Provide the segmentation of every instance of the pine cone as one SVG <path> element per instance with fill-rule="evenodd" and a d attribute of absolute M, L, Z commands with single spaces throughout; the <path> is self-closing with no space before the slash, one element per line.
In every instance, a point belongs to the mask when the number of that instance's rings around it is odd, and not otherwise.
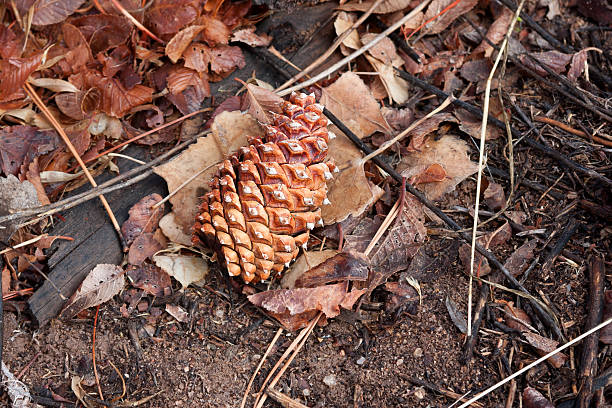
<path fill-rule="evenodd" d="M 330 160 L 326 161 L 329 139 L 335 137 L 327 128 L 328 121 L 322 114 L 323 107 L 315 102 L 314 94 L 307 95 L 293 92 L 289 102 L 282 103 L 283 114 L 274 114 L 274 125 L 265 125 L 265 141 L 256 138 L 250 140 L 250 146 L 242 148 L 235 154 L 221 163 L 215 176 L 210 183 L 211 191 L 204 196 L 194 227 L 193 241 L 195 245 L 207 244 L 217 252 L 218 259 L 223 262 L 230 276 L 241 276 L 245 282 L 255 282 L 267 279 L 270 275 L 277 276 L 297 257 L 300 246 L 306 248 L 309 237 L 309 230 L 322 223 L 320 206 L 328 204 L 326 180 L 331 179 L 336 167 Z"/>

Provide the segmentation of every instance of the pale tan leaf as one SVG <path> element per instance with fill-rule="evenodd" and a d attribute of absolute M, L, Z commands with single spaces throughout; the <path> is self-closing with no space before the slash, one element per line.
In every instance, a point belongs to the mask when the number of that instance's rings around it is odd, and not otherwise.
<path fill-rule="evenodd" d="M 182 284 L 183 289 L 193 283 L 196 283 L 202 281 L 208 273 L 208 264 L 203 258 L 190 256 L 178 255 L 158 255 L 153 257 L 155 264 Z"/>
<path fill-rule="evenodd" d="M 176 217 L 174 212 L 170 212 L 163 217 L 160 221 L 159 226 L 165 236 L 171 241 L 178 244 L 186 246 L 191 246 L 191 236 L 185 233 L 180 225 L 176 221 Z"/>
<path fill-rule="evenodd" d="M 272 40 L 272 37 L 266 34 L 255 34 L 256 26 L 251 26 L 246 28 L 245 28 L 234 31 L 231 38 L 231 42 L 242 42 L 251 46 L 256 47 L 269 46 Z"/>
<path fill-rule="evenodd" d="M 169 304 L 166 304 L 165 310 L 173 317 L 178 321 L 180 322 L 184 322 L 188 321 L 189 317 L 189 314 L 181 306 Z"/>
<path fill-rule="evenodd" d="M 83 310 L 95 306 L 99 305 L 109 300 L 121 291 L 125 285 L 124 271 L 119 266 L 108 264 L 99 264 L 89 273 L 76 292 L 72 295 L 67 304 L 61 312 L 60 316 L 65 319 L 71 318 Z"/>
<path fill-rule="evenodd" d="M 356 19 L 353 14 L 346 13 L 341 11 L 334 22 L 335 33 L 339 36 L 352 27 Z M 355 30 L 347 36 L 342 42 L 343 45 L 354 50 L 360 48 L 362 44 L 358 34 L 357 30 Z"/>
<path fill-rule="evenodd" d="M 67 81 L 61 79 L 55 78 L 31 78 L 27 81 L 36 87 L 40 87 L 48 89 L 54 92 L 69 92 L 73 93 L 79 91 L 74 85 Z"/>

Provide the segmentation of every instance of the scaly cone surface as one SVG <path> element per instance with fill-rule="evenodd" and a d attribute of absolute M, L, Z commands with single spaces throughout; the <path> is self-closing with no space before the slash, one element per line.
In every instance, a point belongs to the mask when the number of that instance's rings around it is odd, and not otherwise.
<path fill-rule="evenodd" d="M 241 276 L 245 282 L 255 282 L 279 275 L 297 257 L 300 247 L 306 248 L 310 231 L 317 225 L 322 225 L 320 206 L 329 204 L 326 181 L 331 179 L 336 167 L 327 157 L 329 139 L 335 136 L 327 130 L 328 121 L 323 115 L 323 106 L 316 103 L 314 94 L 294 93 L 282 105 L 282 114 L 274 114 L 274 125 L 265 125 L 265 140 L 252 139 L 249 146 L 241 148 L 238 152 L 219 164 L 217 173 L 210 183 L 211 191 L 204 196 L 193 230 L 193 241 L 195 245 L 212 247 L 231 276 Z"/>

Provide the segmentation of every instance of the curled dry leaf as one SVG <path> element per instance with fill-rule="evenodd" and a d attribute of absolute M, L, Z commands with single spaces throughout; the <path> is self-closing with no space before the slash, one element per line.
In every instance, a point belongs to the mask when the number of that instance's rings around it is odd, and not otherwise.
<path fill-rule="evenodd" d="M 127 244 L 131 244 L 137 237 L 143 233 L 151 233 L 156 229 L 164 212 L 164 207 L 162 206 L 155 208 L 152 207 L 163 199 L 159 194 L 155 193 L 144 197 L 137 202 L 129 211 L 129 218 L 123 224 L 121 228 L 122 233 Z"/>
<path fill-rule="evenodd" d="M 353 13 L 348 13 L 341 11 L 334 22 L 335 31 L 338 36 L 342 35 L 344 32 L 350 29 L 356 20 L 356 19 Z M 357 30 L 353 30 L 342 42 L 342 46 L 355 50 L 361 47 L 362 44 Z M 347 55 L 349 54 L 348 50 L 343 48 L 343 54 Z"/>
<path fill-rule="evenodd" d="M 427 136 L 437 130 L 442 122 L 456 122 L 455 118 L 449 113 L 438 113 L 425 120 L 420 124 L 410 131 L 409 135 L 411 138 L 406 151 L 414 151 L 412 152 L 420 151 L 423 147 Z"/>
<path fill-rule="evenodd" d="M 474 55 L 484 51 L 485 58 L 489 58 L 493 52 L 494 48 L 490 43 L 497 44 L 504 39 L 507 32 L 514 13 L 508 8 L 503 8 L 501 14 L 490 26 L 485 37 L 476 49 L 471 53 Z"/>
<path fill-rule="evenodd" d="M 48 89 L 54 92 L 78 92 L 78 89 L 74 85 L 67 81 L 57 78 L 29 78 L 28 82 L 36 87 L 40 87 Z"/>
<path fill-rule="evenodd" d="M 295 287 L 301 288 L 308 287 L 315 287 L 334 282 L 347 281 L 364 281 L 368 279 L 370 262 L 367 257 L 357 252 L 341 252 L 304 271 L 295 281 Z"/>
<path fill-rule="evenodd" d="M 460 16 L 466 13 L 476 6 L 478 2 L 477 0 L 464 0 L 460 1 L 453 7 L 442 14 L 442 11 L 456 1 L 454 0 L 433 0 L 428 7 L 425 13 L 424 20 L 427 21 L 433 20 L 423 28 L 423 33 L 430 34 L 437 34 L 443 31 L 455 20 Z"/>
<path fill-rule="evenodd" d="M 6 177 L 0 177 L 0 216 L 8 215 L 18 211 L 34 207 L 41 206 L 36 189 L 29 181 L 20 182 L 14 175 L 10 174 Z M 9 223 L 0 224 L 0 241 L 7 242 L 12 234 L 16 231 L 16 225 Z"/>
<path fill-rule="evenodd" d="M 455 115 L 458 120 L 460 129 L 464 132 L 476 139 L 480 139 L 481 135 L 481 130 L 482 120 L 476 116 L 462 109 L 455 109 Z M 489 114 L 502 121 L 504 120 L 503 110 L 498 98 L 490 98 Z M 486 135 L 486 140 L 493 140 L 498 138 L 504 134 L 501 129 L 488 121 Z"/>
<path fill-rule="evenodd" d="M 454 136 L 446 135 L 438 140 L 430 140 L 426 141 L 422 148 L 422 152 L 409 153 L 403 157 L 402 161 L 398 167 L 403 176 L 410 178 L 423 172 L 434 163 L 440 164 L 446 172 L 447 177 L 441 182 L 422 184 L 419 187 L 430 200 L 434 200 L 440 197 L 447 192 L 452 190 L 458 184 L 466 178 L 477 171 L 477 164 L 471 161 L 468 155 L 468 146 L 464 141 Z"/>
<path fill-rule="evenodd" d="M 177 33 L 167 44 L 165 48 L 165 53 L 168 57 L 173 63 L 177 63 L 182 56 L 184 51 L 188 48 L 192 41 L 205 27 L 201 25 L 193 25 L 185 28 Z"/>
<path fill-rule="evenodd" d="M 236 68 L 241 69 L 246 65 L 241 49 L 235 46 L 221 45 L 210 50 L 210 65 L 211 71 L 217 74 L 222 78 L 235 70 Z"/>
<path fill-rule="evenodd" d="M 523 392 L 523 402 L 526 408 L 555 408 L 554 404 L 553 404 L 537 390 L 531 387 L 526 387 Z"/>
<path fill-rule="evenodd" d="M 159 255 L 154 257 L 155 264 L 182 284 L 183 289 L 193 283 L 201 282 L 206 276 L 208 272 L 208 264 L 200 257 L 196 257 L 180 255 Z"/>
<path fill-rule="evenodd" d="M 306 273 L 311 269 L 316 267 L 323 262 L 328 259 L 335 256 L 339 252 L 336 250 L 327 249 L 322 251 L 304 251 L 283 275 L 281 282 L 281 287 L 285 289 L 293 289 L 296 285 L 296 280 Z"/>
<path fill-rule="evenodd" d="M 25 58 L 10 58 L 7 60 L 0 60 L 0 83 L 2 83 L 2 87 L 0 87 L 0 100 L 5 100 L 20 90 L 28 78 L 35 70 L 39 68 L 43 61 L 44 53 L 38 53 L 40 54 Z"/>
<path fill-rule="evenodd" d="M 6 175 L 16 175 L 22 165 L 28 166 L 31 161 L 36 157 L 51 152 L 60 146 L 60 141 L 55 131 L 48 130 L 42 131 L 30 126 L 10 126 L 0 129 L 0 170 Z"/>
<path fill-rule="evenodd" d="M 167 87 L 170 92 L 171 93 L 176 95 L 181 93 L 190 86 L 193 87 L 196 92 L 197 97 L 202 100 L 206 97 L 210 96 L 210 88 L 207 80 L 204 74 L 188 68 L 176 66 L 171 71 L 167 77 Z"/>
<path fill-rule="evenodd" d="M 170 1 L 156 1 L 147 11 L 145 17 L 146 26 L 150 28 L 155 34 L 161 37 L 174 34 L 195 20 L 199 14 L 198 8 L 196 2 Z"/>
<path fill-rule="evenodd" d="M 382 109 L 382 113 L 385 119 L 390 126 L 396 131 L 400 131 L 408 127 L 415 119 L 413 110 L 409 108 L 404 108 L 400 109 L 384 107 Z"/>
<path fill-rule="evenodd" d="M 508 222 L 505 222 L 504 224 L 495 230 L 480 237 L 476 240 L 480 245 L 488 249 L 492 249 L 507 242 L 510 238 L 512 234 L 512 230 Z M 486 258 L 475 250 L 474 259 L 474 274 L 481 277 L 487 275 L 491 272 L 491 268 Z M 459 257 L 464 267 L 465 273 L 469 275 L 471 270 L 471 245 L 467 243 L 463 243 L 459 248 Z"/>
<path fill-rule="evenodd" d="M 376 131 L 380 131 L 384 133 L 389 133 L 391 129 L 385 120 L 381 112 L 380 106 L 365 83 L 355 74 L 351 72 L 346 72 L 337 81 L 322 90 L 321 103 L 336 116 L 350 129 L 359 137 L 362 138 L 370 135 Z"/>
<path fill-rule="evenodd" d="M 212 126 L 212 134 L 198 139 L 197 143 L 192 145 L 182 153 L 172 160 L 155 168 L 155 172 L 167 181 L 169 191 L 173 192 L 186 180 L 207 168 L 203 173 L 181 189 L 169 200 L 172 204 L 176 223 L 181 226 L 183 233 L 189 234 L 200 202 L 199 198 L 208 188 L 208 182 L 216 170 L 215 164 L 226 158 L 228 154 L 247 144 L 247 136 L 259 137 L 263 136 L 263 132 L 255 119 L 249 115 L 237 111 L 233 112 L 223 112 L 216 117 Z"/>
<path fill-rule="evenodd" d="M 144 291 L 149 294 L 158 297 L 168 296 L 172 294 L 172 284 L 170 276 L 163 270 L 157 266 L 147 263 L 140 266 L 132 266 L 128 267 L 127 274 L 128 278 L 133 286 Z"/>
<path fill-rule="evenodd" d="M 522 333 L 523 336 L 532 347 L 537 351 L 538 355 L 542 356 L 547 354 L 551 352 L 557 348 L 559 343 L 556 341 L 539 335 L 531 332 L 526 331 Z M 568 358 L 564 353 L 558 353 L 546 359 L 552 366 L 556 368 L 560 368 L 564 365 Z"/>
<path fill-rule="evenodd" d="M 85 309 L 99 305 L 109 300 L 123 289 L 125 283 L 124 272 L 119 266 L 108 264 L 99 264 L 90 272 L 77 290 L 71 297 L 66 305 L 60 314 L 60 318 L 69 319 Z"/>
<path fill-rule="evenodd" d="M 172 242 L 182 245 L 187 246 L 191 246 L 191 236 L 183 232 L 182 228 L 176 221 L 174 212 L 170 212 L 163 217 L 159 222 L 159 226 L 165 236 Z"/>
<path fill-rule="evenodd" d="M 213 47 L 219 44 L 228 44 L 231 32 L 229 28 L 223 22 L 216 18 L 209 15 L 202 15 L 197 22 L 198 25 L 202 25 L 203 27 L 202 37 L 207 44 Z"/>
<path fill-rule="evenodd" d="M 231 37 L 231 42 L 242 42 L 251 46 L 256 47 L 267 47 L 272 42 L 272 37 L 266 34 L 259 34 L 259 35 L 255 33 L 256 28 L 254 25 L 249 27 L 245 28 L 234 31 Z"/>
<path fill-rule="evenodd" d="M 63 21 L 77 10 L 84 2 L 84 0 L 64 0 L 60 1 L 54 0 L 40 0 L 35 2 L 32 17 L 32 25 L 47 25 L 59 23 Z"/>
<path fill-rule="evenodd" d="M 578 78 L 584 72 L 586 65 L 588 55 L 587 54 L 588 49 L 583 49 L 572 56 L 570 67 L 567 74 L 568 79 L 573 82 L 576 82 Z"/>
<path fill-rule="evenodd" d="M 93 55 L 103 52 L 111 48 L 119 46 L 127 42 L 132 31 L 133 27 L 130 21 L 126 18 L 122 16 L 110 14 L 93 14 L 71 19 L 70 23 L 79 29 L 83 35 L 89 46 Z"/>
<path fill-rule="evenodd" d="M 408 82 L 396 75 L 394 68 L 399 68 L 404 64 L 403 59 L 398 56 L 394 43 L 388 38 L 384 38 L 368 51 L 366 58 L 369 62 L 379 74 L 379 77 L 383 84 L 389 97 L 398 104 L 402 104 L 408 100 L 409 96 L 408 88 L 409 88 Z M 376 34 L 369 33 L 362 36 L 362 42 L 366 44 L 373 40 L 376 36 Z"/>
<path fill-rule="evenodd" d="M 50 201 L 41 182 L 38 162 L 38 158 L 35 158 L 29 165 L 26 174 L 26 179 L 35 187 L 39 201 L 42 205 L 46 205 L 50 204 Z"/>
<path fill-rule="evenodd" d="M 255 305 L 263 308 L 287 327 L 288 330 L 295 330 L 308 324 L 308 318 L 296 321 L 295 316 L 307 315 L 310 319 L 315 316 L 313 312 L 322 311 L 326 317 L 331 318 L 340 314 L 340 308 L 350 309 L 363 293 L 364 290 L 354 290 L 347 292 L 349 282 L 340 282 L 340 283 L 312 288 L 283 289 L 261 292 L 248 296 L 249 301 Z"/>
<path fill-rule="evenodd" d="M 516 277 L 520 275 L 526 271 L 531 261 L 534 257 L 534 251 L 537 246 L 537 240 L 533 239 L 533 240 L 528 241 L 521 246 L 509 256 L 504 264 L 504 266 L 512 275 Z"/>
<path fill-rule="evenodd" d="M 246 111 L 261 123 L 265 124 L 269 124 L 273 122 L 272 113 L 281 113 L 281 109 L 280 107 L 283 99 L 274 92 L 265 88 L 253 85 L 254 84 L 246 84 L 246 92 L 243 98 L 241 106 L 241 111 Z"/>
<path fill-rule="evenodd" d="M 187 322 L 189 319 L 189 314 L 180 306 L 176 305 L 166 304 L 165 308 L 166 312 L 167 312 L 178 321 L 181 322 Z"/>
<path fill-rule="evenodd" d="M 559 52 L 560 51 L 545 51 L 547 52 L 529 53 L 530 56 L 545 65 L 553 71 L 559 74 L 565 71 L 565 68 L 572 58 L 572 55 Z M 549 75 L 546 70 L 526 56 L 521 54 L 518 59 L 527 67 L 533 70 L 537 73 L 543 76 Z"/>

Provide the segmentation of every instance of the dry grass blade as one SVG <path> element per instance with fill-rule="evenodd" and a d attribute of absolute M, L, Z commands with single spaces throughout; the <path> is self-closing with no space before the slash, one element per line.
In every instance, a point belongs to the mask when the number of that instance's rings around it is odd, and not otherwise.
<path fill-rule="evenodd" d="M 246 389 L 241 403 L 240 408 L 244 408 L 248 397 L 249 392 L 255 379 L 257 375 L 264 363 L 283 331 L 283 329 L 279 328 L 259 363 L 248 384 Z"/>
<path fill-rule="evenodd" d="M 476 237 L 478 226 L 478 216 L 480 200 L 481 183 L 483 168 L 485 146 L 489 108 L 491 86 L 492 80 L 501 59 L 504 53 L 499 51 L 486 83 L 481 129 L 479 152 L 479 157 L 477 183 L 474 211 L 474 219 L 472 233 L 470 260 L 470 270 L 468 294 L 467 329 L 467 338 L 472 337 L 472 290 L 474 273 Z M 522 0 L 512 20 L 500 49 L 503 50 L 506 48 L 521 10 L 526 0 Z"/>
<path fill-rule="evenodd" d="M 83 161 L 61 125 L 49 110 L 29 83 L 26 82 L 24 86 L 25 90 L 60 135 L 63 140 L 85 174 L 88 180 L 93 187 L 97 187 L 97 184 Z M 98 195 L 99 198 L 108 214 L 121 242 L 123 249 L 127 251 L 127 247 L 121 233 L 120 227 L 116 218 L 106 199 L 103 195 Z"/>
<path fill-rule="evenodd" d="M 372 13 L 384 0 L 376 0 L 368 10 L 348 29 L 341 34 L 328 49 L 313 62 L 301 72 L 296 75 L 287 81 L 275 90 L 277 92 L 281 91 L 310 73 L 311 72 L 322 63 L 341 45 L 343 41 L 361 25 Z"/>
<path fill-rule="evenodd" d="M 368 43 L 332 66 L 314 77 L 290 88 L 285 89 L 277 93 L 281 96 L 289 95 L 291 93 L 312 85 L 343 67 L 348 63 L 364 53 L 373 47 L 390 34 L 399 28 L 407 22 L 419 14 L 432 0 L 424 0 L 416 7 L 410 11 L 407 15 L 403 17 L 387 29 L 378 35 Z"/>
<path fill-rule="evenodd" d="M 599 330 L 612 323 L 612 318 L 610 318 L 595 327 L 572 340 L 560 347 L 541 357 L 540 358 L 499 382 L 483 391 L 458 407 L 459 408 L 466 408 L 475 402 L 522 374 L 545 361 L 552 356 L 553 356 L 569 347 L 570 347 Z"/>

